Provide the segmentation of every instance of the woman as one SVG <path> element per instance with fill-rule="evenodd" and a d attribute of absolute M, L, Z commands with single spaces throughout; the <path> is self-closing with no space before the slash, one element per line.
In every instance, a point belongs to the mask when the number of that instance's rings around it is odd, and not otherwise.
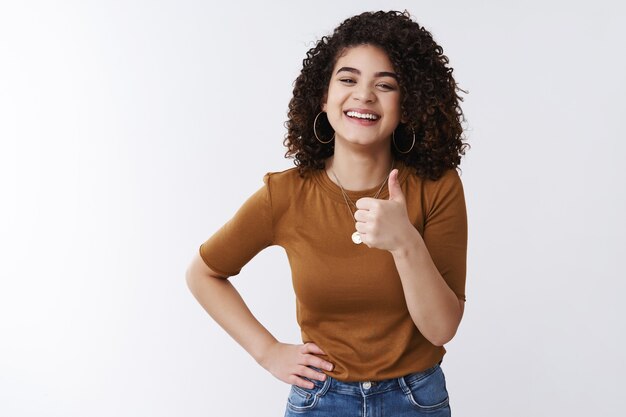
<path fill-rule="evenodd" d="M 285 415 L 335 416 L 339 415 L 414 416 L 451 414 L 441 363 L 445 350 L 443 346 L 455 336 L 464 310 L 467 224 L 463 187 L 456 169 L 467 145 L 461 141 L 461 116 L 456 86 L 441 47 L 434 42 L 430 33 L 410 19 L 408 12 L 367 12 L 344 21 L 330 37 L 324 37 L 307 53 L 290 102 L 285 143 L 297 167 L 264 175 L 264 185 L 246 201 L 232 218 L 202 245 L 187 274 L 188 286 L 206 311 L 270 373 L 291 386 Z M 269 245 L 281 245 L 289 257 L 303 344 L 280 343 L 256 320 L 227 278 L 236 274 L 258 252 Z"/>

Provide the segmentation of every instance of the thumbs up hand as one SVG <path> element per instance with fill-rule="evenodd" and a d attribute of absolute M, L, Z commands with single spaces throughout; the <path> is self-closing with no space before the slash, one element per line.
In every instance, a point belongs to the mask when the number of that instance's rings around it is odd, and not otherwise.
<path fill-rule="evenodd" d="M 356 201 L 357 210 L 354 215 L 356 222 L 356 229 L 361 236 L 361 241 L 369 247 L 392 251 L 397 250 L 406 242 L 414 227 L 409 220 L 406 205 L 406 201 L 398 180 L 398 169 L 394 169 L 390 174 L 388 180 L 389 197 L 387 200 L 368 197 L 362 198 Z"/>

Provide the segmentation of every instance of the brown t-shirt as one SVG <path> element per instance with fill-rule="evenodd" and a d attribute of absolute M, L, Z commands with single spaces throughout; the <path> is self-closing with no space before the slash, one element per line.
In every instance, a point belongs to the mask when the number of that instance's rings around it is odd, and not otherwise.
<path fill-rule="evenodd" d="M 279 245 L 285 249 L 291 267 L 293 288 L 296 296 L 297 320 L 301 329 L 302 343 L 314 342 L 328 355 L 323 357 L 335 365 L 333 371 L 323 371 L 341 381 L 373 381 L 397 377 L 429 368 L 441 360 L 446 351 L 424 338 L 410 317 L 399 276 L 391 252 L 353 243 L 350 236 L 355 230 L 355 223 L 348 210 L 340 189 L 328 176 L 324 169 L 302 179 L 295 167 L 281 172 L 269 172 L 263 177 L 264 185 L 245 201 L 233 217 L 200 246 L 200 254 L 210 268 L 226 276 L 233 276 L 261 250 L 271 245 Z M 434 262 L 446 282 L 459 298 L 465 300 L 467 221 L 463 187 L 456 169 L 450 169 L 437 181 L 423 179 L 415 174 L 414 169 L 398 161 L 399 181 L 406 200 L 410 220 L 422 236 Z M 346 192 L 354 203 L 362 197 L 375 195 L 378 186 L 368 190 Z M 388 190 L 385 185 L 378 198 L 388 199 Z"/>

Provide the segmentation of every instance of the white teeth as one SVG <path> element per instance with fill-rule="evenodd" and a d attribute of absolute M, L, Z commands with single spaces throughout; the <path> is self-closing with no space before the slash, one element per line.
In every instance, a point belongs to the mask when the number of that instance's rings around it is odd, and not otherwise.
<path fill-rule="evenodd" d="M 359 113 L 355 111 L 348 111 L 346 114 L 350 117 L 354 117 L 364 119 L 366 119 L 376 120 L 380 117 L 372 114 L 365 114 Z"/>

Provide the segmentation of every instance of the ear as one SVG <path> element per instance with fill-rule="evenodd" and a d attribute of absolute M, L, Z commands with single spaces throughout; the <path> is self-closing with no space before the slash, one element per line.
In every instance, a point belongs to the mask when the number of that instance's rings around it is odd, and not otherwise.
<path fill-rule="evenodd" d="M 321 109 L 323 112 L 327 112 L 327 92 L 325 92 L 322 98 L 321 103 Z"/>
<path fill-rule="evenodd" d="M 410 120 L 404 108 L 402 108 L 401 112 L 401 116 L 400 123 L 405 124 L 407 124 L 409 121 Z"/>

